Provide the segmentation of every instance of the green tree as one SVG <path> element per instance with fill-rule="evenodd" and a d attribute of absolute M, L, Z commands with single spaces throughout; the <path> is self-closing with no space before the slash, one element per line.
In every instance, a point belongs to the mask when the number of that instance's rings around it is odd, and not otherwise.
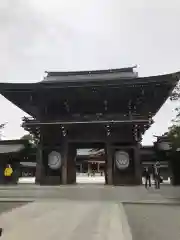
<path fill-rule="evenodd" d="M 180 81 L 174 89 L 170 97 L 170 100 L 174 102 L 178 103 L 179 106 L 175 109 L 177 113 L 176 118 L 174 121 L 174 125 L 177 125 L 175 124 L 180 122 L 180 107 L 179 103 L 180 97 Z"/>
<path fill-rule="evenodd" d="M 33 154 L 35 154 L 37 150 L 37 146 L 33 139 L 33 136 L 30 134 L 25 134 L 22 138 L 21 136 L 21 140 L 24 140 L 24 145 L 25 147 L 22 152 L 23 156 L 28 158 Z"/>
<path fill-rule="evenodd" d="M 28 140 L 29 144 L 33 146 L 31 147 L 36 147 L 38 143 L 38 141 L 34 135 L 29 133 L 30 134 L 26 134 L 20 138 L 23 140 Z"/>
<path fill-rule="evenodd" d="M 180 149 L 180 107 L 179 103 L 180 97 L 180 82 L 179 82 L 173 91 L 171 96 L 170 97 L 171 101 L 177 102 L 179 106 L 175 109 L 177 113 L 176 117 L 173 121 L 173 125 L 169 128 L 167 133 L 163 134 L 166 136 L 167 136 L 170 142 L 172 149 L 176 151 L 179 147 Z"/>
<path fill-rule="evenodd" d="M 170 97 L 170 98 L 172 101 L 176 101 L 180 99 L 180 82 L 179 82 L 174 89 Z"/>
<path fill-rule="evenodd" d="M 170 142 L 172 149 L 172 150 L 176 151 L 179 147 L 180 149 L 180 126 L 179 124 L 176 124 L 172 125 L 169 129 L 169 130 L 166 134 L 166 135 L 168 138 Z"/>
<path fill-rule="evenodd" d="M 7 123 L 2 123 L 4 124 L 0 124 L 0 140 L 2 136 L 2 131 L 4 128 L 6 124 Z"/>
<path fill-rule="evenodd" d="M 32 127 L 27 127 L 26 124 L 27 123 L 29 122 L 29 118 L 25 117 L 23 117 L 22 122 L 22 127 L 23 127 L 25 131 L 29 132 L 29 133 L 23 136 L 22 139 L 26 139 L 35 146 L 37 146 L 39 142 L 40 138 L 40 131 L 38 127 L 30 128 Z"/>

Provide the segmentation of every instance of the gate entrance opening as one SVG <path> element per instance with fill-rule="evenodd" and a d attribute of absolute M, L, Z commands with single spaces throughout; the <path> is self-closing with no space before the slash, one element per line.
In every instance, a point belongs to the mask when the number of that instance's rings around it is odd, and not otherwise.
<path fill-rule="evenodd" d="M 79 149 L 77 150 L 76 163 L 76 183 L 80 183 L 99 184 L 105 184 L 105 162 L 106 164 L 105 158 L 105 154 L 104 149 Z"/>

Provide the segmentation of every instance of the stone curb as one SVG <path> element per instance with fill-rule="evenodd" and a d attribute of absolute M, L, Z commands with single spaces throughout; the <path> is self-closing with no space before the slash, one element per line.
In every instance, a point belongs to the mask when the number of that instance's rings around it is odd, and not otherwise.
<path fill-rule="evenodd" d="M 34 199 L 29 199 L 15 198 L 10 199 L 12 198 L 2 198 L 1 200 L 0 198 L 0 203 L 4 202 L 2 203 L 13 202 L 28 202 L 26 203 L 30 202 L 34 202 L 36 200 Z"/>
<path fill-rule="evenodd" d="M 156 201 L 123 201 L 120 203 L 125 204 L 131 204 L 146 205 L 178 205 L 179 207 L 180 203 L 180 202 L 170 202 Z"/>

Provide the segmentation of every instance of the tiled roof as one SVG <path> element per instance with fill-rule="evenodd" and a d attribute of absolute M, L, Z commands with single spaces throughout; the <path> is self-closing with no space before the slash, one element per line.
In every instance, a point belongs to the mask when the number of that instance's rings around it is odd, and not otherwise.
<path fill-rule="evenodd" d="M 10 144 L 6 145 L 4 144 L 0 144 L 0 154 L 11 153 L 18 152 L 22 150 L 23 148 L 24 150 L 24 145 L 22 144 Z"/>

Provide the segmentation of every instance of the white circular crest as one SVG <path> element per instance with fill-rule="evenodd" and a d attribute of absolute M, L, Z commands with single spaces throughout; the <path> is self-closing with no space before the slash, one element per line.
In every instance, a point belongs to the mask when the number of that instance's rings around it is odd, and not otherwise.
<path fill-rule="evenodd" d="M 60 168 L 62 163 L 61 154 L 59 152 L 53 151 L 48 155 L 48 165 L 51 169 L 55 170 Z"/>
<path fill-rule="evenodd" d="M 115 155 L 115 159 L 116 167 L 121 170 L 128 168 L 130 163 L 129 154 L 127 152 L 121 151 L 116 151 Z"/>

